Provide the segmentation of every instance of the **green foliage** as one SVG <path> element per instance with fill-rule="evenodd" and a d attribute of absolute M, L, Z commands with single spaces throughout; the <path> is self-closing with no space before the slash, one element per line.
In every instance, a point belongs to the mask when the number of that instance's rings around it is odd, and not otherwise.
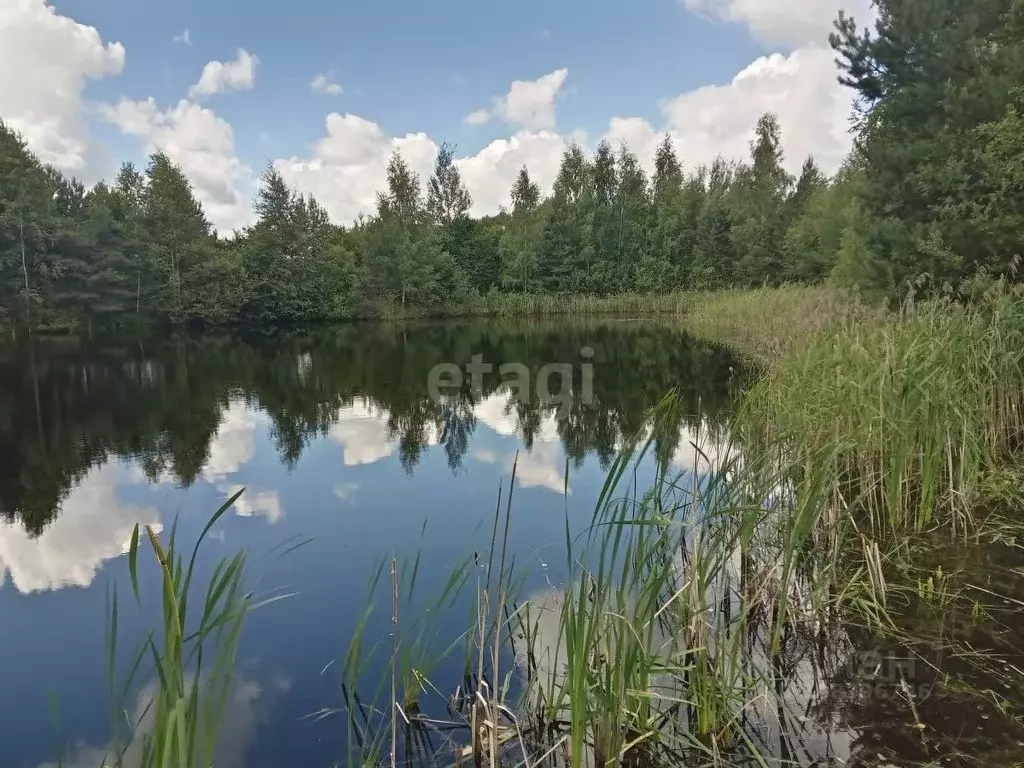
<path fill-rule="evenodd" d="M 844 82 L 854 88 L 860 99 L 859 149 L 863 175 L 855 190 L 861 212 L 855 222 L 859 256 L 873 265 L 851 270 L 867 289 L 883 294 L 902 295 L 921 274 L 929 274 L 934 286 L 957 282 L 982 270 L 1003 274 L 1022 245 L 1018 189 L 1022 150 L 1019 129 L 1020 84 L 1024 75 L 1024 6 L 1017 0 L 972 3 L 961 0 L 880 0 L 876 31 L 860 31 L 853 19 L 841 15 L 830 41 L 839 56 Z"/>
<path fill-rule="evenodd" d="M 174 530 L 166 543 L 148 526 L 142 536 L 136 524 L 128 549 L 129 573 L 135 600 L 141 604 L 138 573 L 140 539 L 148 539 L 161 585 L 161 625 L 152 631 L 134 656 L 135 660 L 121 681 L 114 666 L 117 657 L 119 605 L 116 591 L 108 601 L 108 680 L 112 711 L 124 713 L 114 717 L 114 736 L 101 764 L 119 768 L 136 765 L 142 768 L 191 768 L 197 765 L 212 765 L 235 674 L 236 657 L 242 625 L 248 612 L 258 606 L 244 589 L 245 553 L 220 561 L 204 593 L 191 591 L 196 560 L 203 541 L 216 522 L 243 495 L 240 490 L 211 517 L 190 554 L 177 549 Z M 126 694 L 138 686 L 140 672 L 152 674 L 152 683 L 144 689 L 134 713 L 126 707 Z"/>
<path fill-rule="evenodd" d="M 917 533 L 937 525 L 961 531 L 974 522 L 980 481 L 1014 451 L 1023 427 L 1018 410 L 1024 388 L 1024 303 L 1001 283 L 964 305 L 945 299 L 907 306 L 881 323 L 846 322 L 812 339 L 800 354 L 778 363 L 754 388 L 747 405 L 748 444 L 783 442 L 806 473 L 833 479 L 834 493 L 846 499 L 861 531 L 869 530 L 876 538 Z M 824 454 L 816 449 L 825 444 L 836 448 Z"/>
<path fill-rule="evenodd" d="M 428 183 L 427 212 L 440 226 L 450 226 L 458 219 L 467 217 L 472 204 L 472 199 L 461 179 L 460 173 L 454 162 L 455 147 L 444 143 L 438 152 L 434 173 Z"/>
<path fill-rule="evenodd" d="M 195 311 L 200 295 L 209 288 L 200 281 L 201 265 L 209 258 L 214 242 L 209 223 L 182 170 L 160 151 L 151 157 L 146 173 L 146 182 L 141 201 L 141 224 L 145 239 L 143 259 L 146 265 L 146 278 L 143 287 L 142 303 L 145 308 L 169 319 L 172 323 L 181 324 L 196 316 Z"/>
<path fill-rule="evenodd" d="M 475 218 L 453 145 L 442 143 L 426 187 L 398 151 L 391 157 L 375 211 L 349 227 L 339 226 L 314 197 L 297 193 L 274 166 L 264 173 L 256 200 L 254 225 L 226 239 L 216 237 L 181 170 L 158 151 L 143 173 L 126 164 L 113 185 L 87 190 L 35 159 L 19 136 L 0 124 L 0 321 L 7 325 L 123 324 L 129 320 L 173 324 L 301 326 L 361 315 L 478 313 L 483 298 L 501 294 L 602 297 L 833 281 L 879 301 L 957 285 L 978 275 L 1015 276 L 1012 257 L 1024 251 L 1024 86 L 1024 4 L 1019 0 L 879 0 L 877 28 L 867 31 L 842 14 L 830 41 L 837 54 L 840 80 L 852 89 L 857 104 L 855 149 L 831 179 L 808 157 L 797 179 L 788 174 L 780 120 L 767 112 L 752 126 L 749 159 L 717 157 L 709 166 L 686 168 L 667 134 L 650 159 L 600 141 L 592 155 L 574 143 L 566 149 L 549 197 L 523 166 L 510 189 L 508 208 L 491 217 Z"/>
<path fill-rule="evenodd" d="M 19 135 L 0 122 L 0 307 L 0 316 L 16 317 L 28 324 L 33 323 L 33 307 L 42 303 L 46 277 L 55 272 L 52 251 L 57 215 L 54 197 L 53 178 L 38 162 Z"/>

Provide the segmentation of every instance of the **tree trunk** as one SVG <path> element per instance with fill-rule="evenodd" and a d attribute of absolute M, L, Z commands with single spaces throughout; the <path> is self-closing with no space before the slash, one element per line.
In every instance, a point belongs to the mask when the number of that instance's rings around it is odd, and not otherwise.
<path fill-rule="evenodd" d="M 35 407 L 36 423 L 40 449 L 41 449 L 45 456 L 46 450 L 43 429 L 41 411 L 41 402 L 38 377 L 34 349 L 34 340 L 31 333 L 31 326 L 28 330 L 28 341 L 30 360 L 30 365 L 32 373 Z"/>
<path fill-rule="evenodd" d="M 20 244 L 21 258 L 24 282 L 25 300 L 25 314 L 27 327 L 31 328 L 31 317 L 29 287 L 29 277 L 27 265 L 27 260 L 24 235 L 24 215 L 22 210 L 20 210 L 19 222 Z"/>

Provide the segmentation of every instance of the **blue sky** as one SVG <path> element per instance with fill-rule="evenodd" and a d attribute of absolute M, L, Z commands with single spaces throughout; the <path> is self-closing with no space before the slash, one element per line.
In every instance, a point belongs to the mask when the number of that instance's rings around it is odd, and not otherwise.
<path fill-rule="evenodd" d="M 525 0 L 513 8 L 476 0 L 340 2 L 329 0 L 294 0 L 290 3 L 186 0 L 149 4 L 142 14 L 137 0 L 56 0 L 56 9 L 101 31 L 104 39 L 122 41 L 128 52 L 123 74 L 90 84 L 87 96 L 101 100 L 154 97 L 162 104 L 180 99 L 207 61 L 233 59 L 239 46 L 255 54 L 260 60 L 259 89 L 224 101 L 217 110 L 235 125 L 239 146 L 260 154 L 259 133 L 272 137 L 271 148 L 291 155 L 318 139 L 327 110 L 351 111 L 374 120 L 391 136 L 420 131 L 456 142 L 471 153 L 503 133 L 497 125 L 474 131 L 460 120 L 507 90 L 513 80 L 534 78 L 567 67 L 572 75 L 559 109 L 560 122 L 599 134 L 614 113 L 656 118 L 658 101 L 705 84 L 727 81 L 763 50 L 743 27 L 689 13 L 678 0 L 646 0 L 637 4 L 610 0 Z M 345 93 L 333 98 L 310 92 L 309 83 L 316 74 L 332 71 Z M 191 46 L 171 41 L 188 28 Z"/>
<path fill-rule="evenodd" d="M 467 0 L 425 2 L 414 0 L 293 0 L 289 3 L 195 0 L 144 4 L 133 0 L 6 0 L 0 10 L 0 117 L 20 129 L 40 157 L 90 182 L 112 173 L 120 160 L 142 161 L 152 149 L 162 148 L 187 171 L 211 219 L 223 232 L 247 224 L 260 170 L 273 161 L 295 187 L 316 194 L 339 222 L 371 210 L 388 155 L 397 148 L 425 175 L 440 141 L 454 141 L 478 213 L 492 213 L 505 202 L 512 177 L 523 164 L 548 188 L 567 142 L 628 141 L 646 163 L 662 133 L 671 133 L 688 168 L 710 161 L 717 154 L 743 158 L 756 117 L 770 109 L 780 114 L 788 163 L 797 168 L 808 153 L 831 171 L 848 149 L 849 94 L 838 86 L 825 38 L 836 11 L 844 7 L 867 21 L 864 0 L 679 0 L 525 0 L 513 6 Z M 340 94 L 310 88 L 317 74 L 341 88 Z M 482 113 L 474 125 L 464 119 L 475 111 Z"/>

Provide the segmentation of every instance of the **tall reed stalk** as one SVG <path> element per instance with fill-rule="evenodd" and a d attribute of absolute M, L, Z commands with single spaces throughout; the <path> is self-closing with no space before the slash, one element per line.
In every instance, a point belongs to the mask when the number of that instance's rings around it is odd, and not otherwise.
<path fill-rule="evenodd" d="M 193 577 L 200 547 L 214 525 L 242 494 L 240 490 L 209 519 L 188 557 L 178 549 L 175 528 L 165 543 L 154 528 L 146 527 L 143 537 L 148 541 L 160 579 L 161 599 L 161 625 L 150 633 L 136 653 L 122 681 L 116 673 L 119 605 L 114 591 L 109 602 L 108 660 L 110 694 L 116 708 L 121 709 L 124 718 L 116 728 L 104 765 L 120 768 L 195 768 L 213 765 L 218 737 L 234 675 L 239 636 L 246 614 L 258 605 L 244 588 L 245 558 L 243 551 L 218 563 L 204 593 L 193 591 Z M 141 531 L 135 526 L 128 553 L 132 592 L 141 607 L 138 573 Z M 123 705 L 144 678 L 153 682 L 143 688 L 139 706 L 131 711 Z"/>

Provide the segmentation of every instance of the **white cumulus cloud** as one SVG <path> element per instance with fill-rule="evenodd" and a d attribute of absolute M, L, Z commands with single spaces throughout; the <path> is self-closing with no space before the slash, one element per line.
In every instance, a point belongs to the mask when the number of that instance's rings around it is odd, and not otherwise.
<path fill-rule="evenodd" d="M 200 99 L 207 96 L 241 90 L 251 90 L 255 83 L 255 71 L 258 64 L 258 58 L 240 47 L 235 60 L 227 62 L 211 61 L 204 66 L 199 81 L 189 89 L 189 98 Z"/>
<path fill-rule="evenodd" d="M 535 132 L 521 131 L 507 139 L 496 139 L 474 155 L 457 159 L 456 163 L 473 198 L 473 214 L 478 216 L 496 214 L 501 206 L 508 206 L 510 202 L 510 191 L 519 171 L 524 165 L 528 167 L 532 179 L 540 185 L 542 190 L 549 192 L 556 178 L 562 155 L 569 140 L 559 134 L 549 131 Z"/>
<path fill-rule="evenodd" d="M 521 436 L 520 423 L 513 398 L 508 392 L 498 391 L 483 399 L 474 407 L 473 412 L 476 419 L 499 435 L 507 437 L 514 436 Z M 552 412 L 543 415 L 533 437 L 534 443 L 557 443 L 560 439 L 558 432 L 558 422 L 556 414 Z"/>
<path fill-rule="evenodd" d="M 335 77 L 333 72 L 321 73 L 314 76 L 310 83 L 310 88 L 315 92 L 327 95 L 339 95 L 343 93 L 343 87 L 335 81 Z"/>
<path fill-rule="evenodd" d="M 385 188 L 385 171 L 392 153 L 398 149 L 412 169 L 426 182 L 433 170 L 438 143 L 424 133 L 408 134 L 402 137 L 388 137 L 378 124 L 357 115 L 332 113 L 326 119 L 326 135 L 315 144 L 309 157 L 294 157 L 276 160 L 275 165 L 289 184 L 301 192 L 315 195 L 335 221 L 350 223 L 360 214 L 371 215 L 377 210 L 376 194 Z M 543 190 L 548 191 L 553 184 L 568 139 L 551 131 L 521 131 L 506 139 L 495 140 L 474 155 L 459 158 L 455 161 L 474 200 L 472 213 L 477 216 L 496 214 L 500 207 L 509 203 L 509 192 L 520 168 L 526 165 Z"/>
<path fill-rule="evenodd" d="M 202 469 L 203 478 L 214 485 L 228 499 L 245 488 L 244 492 L 233 504 L 236 515 L 243 517 L 262 517 L 272 524 L 278 522 L 283 516 L 283 508 L 278 492 L 247 487 L 228 480 L 251 461 L 255 453 L 256 430 L 266 420 L 265 414 L 237 398 L 231 401 L 221 414 L 221 421 L 211 442 L 206 463 Z"/>
<path fill-rule="evenodd" d="M 758 117 L 769 110 L 779 117 L 786 168 L 796 173 L 808 155 L 813 155 L 824 170 L 832 172 L 838 169 L 853 144 L 848 122 L 851 109 L 851 95 L 837 80 L 832 53 L 820 48 L 805 48 L 788 55 L 774 54 L 757 59 L 726 84 L 705 86 L 670 99 L 662 105 L 665 122 L 660 129 L 639 118 L 614 118 L 605 137 L 614 143 L 625 139 L 649 169 L 655 146 L 665 131 L 672 136 L 681 159 L 689 168 L 708 163 L 718 155 L 731 159 L 749 159 L 749 145 Z"/>
<path fill-rule="evenodd" d="M 475 452 L 474 457 L 481 462 L 499 466 L 506 472 L 511 473 L 514 464 L 516 472 L 516 483 L 523 488 L 537 488 L 546 489 L 555 493 L 572 495 L 571 486 L 567 487 L 564 473 L 565 463 L 560 445 L 556 442 L 537 442 L 531 451 L 515 452 L 499 455 L 487 450 Z"/>
<path fill-rule="evenodd" d="M 488 109 L 481 108 L 474 111 L 469 114 L 464 118 L 464 122 L 468 125 L 473 126 L 479 126 L 487 124 L 491 120 L 491 115 Z"/>
<path fill-rule="evenodd" d="M 108 171 L 108 155 L 90 139 L 84 115 L 82 94 L 87 81 L 119 74 L 125 65 L 125 48 L 119 43 L 104 43 L 96 29 L 62 15 L 43 0 L 1 0 L 0 5 L 0 116 L 8 125 L 22 134 L 31 149 L 45 162 L 77 176 L 87 182 L 92 182 Z"/>
<path fill-rule="evenodd" d="M 682 0 L 685 7 L 692 12 L 747 26 L 755 39 L 766 45 L 782 45 L 794 48 L 813 45 L 826 47 L 829 33 L 833 30 L 833 22 L 841 10 L 853 15 L 862 25 L 867 24 L 874 16 L 870 0 L 789 0 L 782 2 L 775 0 Z"/>
<path fill-rule="evenodd" d="M 389 457 L 394 451 L 396 443 L 388 427 L 388 413 L 376 407 L 367 400 L 358 399 L 350 406 L 340 410 L 335 424 L 328 432 L 329 439 L 342 447 L 344 466 L 360 466 L 372 464 Z"/>
<path fill-rule="evenodd" d="M 532 81 L 514 81 L 508 93 L 496 101 L 495 114 L 510 124 L 519 127 L 532 130 L 553 130 L 556 124 L 555 103 L 568 75 L 568 70 L 563 68 L 552 72 Z"/>
<path fill-rule="evenodd" d="M 227 499 L 242 491 L 241 495 L 235 501 L 233 505 L 236 515 L 243 517 L 263 517 L 269 524 L 274 524 L 280 521 L 283 516 L 283 509 L 279 494 L 275 491 L 263 491 L 252 490 L 240 485 L 221 485 L 217 487 Z"/>
<path fill-rule="evenodd" d="M 139 137 L 147 154 L 159 149 L 183 169 L 193 186 L 197 199 L 202 203 L 208 218 L 222 232 L 226 233 L 249 224 L 252 219 L 251 200 L 252 170 L 238 158 L 232 126 L 209 108 L 184 99 L 174 106 L 162 111 L 152 98 L 138 101 L 123 98 L 117 104 L 100 106 L 100 114 L 126 133 Z"/>
<path fill-rule="evenodd" d="M 385 188 L 385 171 L 391 154 L 398 149 L 412 169 L 425 181 L 432 171 L 438 145 L 424 133 L 410 134 L 399 138 L 387 137 L 377 124 L 356 115 L 332 113 L 326 118 L 326 135 L 315 144 L 311 158 L 294 157 L 275 161 L 276 166 L 288 183 L 305 193 L 311 193 L 320 201 L 335 220 L 350 223 L 361 213 L 369 215 L 376 211 L 376 194 Z"/>
<path fill-rule="evenodd" d="M 662 120 L 655 124 L 642 117 L 613 116 L 603 137 L 617 146 L 625 140 L 650 172 L 656 146 L 666 132 L 672 135 L 683 163 L 691 170 L 721 155 L 733 160 L 749 160 L 749 146 L 758 117 L 771 110 L 780 118 L 787 169 L 796 173 L 808 155 L 813 155 L 824 170 L 831 172 L 839 167 L 853 143 L 848 124 L 852 96 L 838 83 L 831 52 L 813 46 L 785 54 L 761 56 L 725 83 L 701 87 L 661 102 Z M 430 174 L 438 142 L 424 134 L 410 134 L 401 138 L 387 136 L 377 124 L 356 115 L 331 114 L 327 119 L 327 133 L 314 147 L 310 156 L 275 161 L 285 178 L 302 192 L 314 194 L 337 221 L 350 222 L 360 213 L 370 214 L 376 209 L 376 193 L 384 188 L 384 172 L 391 153 L 398 148 L 424 180 Z M 551 190 L 565 148 L 572 140 L 589 147 L 585 132 L 568 135 L 552 130 L 523 129 L 506 138 L 496 139 L 474 154 L 455 159 L 474 201 L 473 215 L 490 215 L 509 204 L 509 191 L 520 168 L 525 165 L 546 195 Z M 565 77 L 563 69 L 532 82 L 518 81 L 494 109 L 500 115 L 527 124 L 554 123 L 554 101 Z M 483 110 L 473 120 L 483 120 Z"/>
<path fill-rule="evenodd" d="M 257 427 L 265 418 L 261 412 L 248 406 L 243 400 L 232 400 L 222 413 L 220 423 L 210 445 L 207 461 L 202 470 L 203 478 L 211 482 L 220 481 L 237 472 L 253 458 L 255 449 L 255 434 Z"/>

